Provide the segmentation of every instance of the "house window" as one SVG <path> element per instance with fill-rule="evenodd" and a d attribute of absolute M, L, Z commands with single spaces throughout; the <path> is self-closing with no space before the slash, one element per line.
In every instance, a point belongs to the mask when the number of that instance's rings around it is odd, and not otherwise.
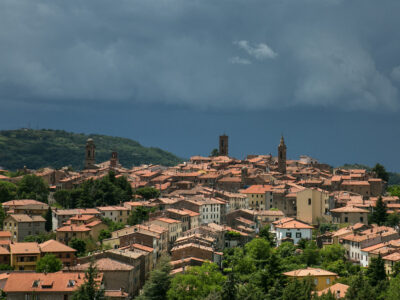
<path fill-rule="evenodd" d="M 345 217 L 345 223 L 348 223 L 348 217 Z"/>
<path fill-rule="evenodd" d="M 309 198 L 308 201 L 308 205 L 311 205 L 311 198 Z"/>
<path fill-rule="evenodd" d="M 330 278 L 327 278 L 326 280 L 326 284 L 328 284 L 329 286 L 330 282 Z"/>
<path fill-rule="evenodd" d="M 292 237 L 292 233 L 290 232 L 286 232 L 286 237 L 291 238 Z"/>
<path fill-rule="evenodd" d="M 314 280 L 314 284 L 317 285 L 318 285 L 318 279 L 316 277 Z"/>
<path fill-rule="evenodd" d="M 301 232 L 296 232 L 296 238 L 301 238 L 302 235 Z"/>
<path fill-rule="evenodd" d="M 363 217 L 360 217 L 360 222 L 363 222 Z"/>

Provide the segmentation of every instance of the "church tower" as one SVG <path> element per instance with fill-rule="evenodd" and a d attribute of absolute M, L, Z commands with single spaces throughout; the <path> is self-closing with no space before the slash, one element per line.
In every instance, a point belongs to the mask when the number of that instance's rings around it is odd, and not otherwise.
<path fill-rule="evenodd" d="M 96 168 L 95 165 L 95 145 L 93 139 L 89 138 L 87 141 L 86 145 L 85 164 L 85 169 L 92 169 Z"/>
<path fill-rule="evenodd" d="M 228 156 L 228 136 L 224 134 L 225 135 L 220 136 L 219 139 L 219 155 L 222 156 Z"/>
<path fill-rule="evenodd" d="M 115 168 L 117 167 L 119 163 L 118 158 L 118 153 L 115 151 L 113 151 L 111 157 L 110 162 L 110 166 L 111 168 Z"/>
<path fill-rule="evenodd" d="M 278 171 L 283 174 L 286 174 L 286 149 L 287 149 L 284 141 L 283 134 L 281 137 L 280 143 L 278 147 Z"/>

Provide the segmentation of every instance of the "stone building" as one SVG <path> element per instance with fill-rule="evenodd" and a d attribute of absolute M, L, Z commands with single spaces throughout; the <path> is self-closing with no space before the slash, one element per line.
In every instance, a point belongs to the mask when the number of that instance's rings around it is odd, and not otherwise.
<path fill-rule="evenodd" d="M 94 169 L 96 168 L 95 163 L 95 151 L 96 147 L 94 143 L 93 139 L 89 138 L 87 141 L 86 145 L 85 160 L 85 169 Z"/>
<path fill-rule="evenodd" d="M 13 214 L 15 215 L 10 215 L 5 218 L 3 225 L 3 229 L 11 232 L 12 234 L 11 240 L 14 242 L 22 242 L 26 236 L 31 235 L 37 235 L 40 233 L 45 231 L 45 219 L 41 216 L 31 215 L 31 216 L 24 214 Z"/>

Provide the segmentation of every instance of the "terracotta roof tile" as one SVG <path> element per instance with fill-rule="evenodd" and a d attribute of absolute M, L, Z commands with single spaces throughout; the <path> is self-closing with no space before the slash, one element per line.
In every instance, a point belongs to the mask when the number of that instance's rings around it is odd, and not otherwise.
<path fill-rule="evenodd" d="M 10 293 L 21 292 L 19 293 L 30 292 L 50 293 L 59 292 L 72 292 L 78 289 L 79 286 L 84 283 L 85 274 L 82 272 L 78 273 L 74 272 L 62 273 L 64 272 L 57 272 L 55 273 L 11 273 L 5 285 L 4 290 L 5 292 Z M 47 283 L 46 287 L 42 286 Z"/>
<path fill-rule="evenodd" d="M 34 242 L 24 242 L 18 243 L 19 242 L 11 244 L 10 245 L 10 252 L 13 254 L 40 254 L 40 249 L 38 243 Z"/>
<path fill-rule="evenodd" d="M 40 244 L 39 245 L 41 252 L 75 252 L 78 251 L 60 242 L 51 239 Z"/>
<path fill-rule="evenodd" d="M 297 277 L 316 276 L 327 276 L 331 275 L 333 276 L 337 276 L 338 274 L 325 270 L 317 268 L 313 268 L 309 267 L 305 269 L 300 269 L 283 273 L 284 275 L 292 277 Z"/>

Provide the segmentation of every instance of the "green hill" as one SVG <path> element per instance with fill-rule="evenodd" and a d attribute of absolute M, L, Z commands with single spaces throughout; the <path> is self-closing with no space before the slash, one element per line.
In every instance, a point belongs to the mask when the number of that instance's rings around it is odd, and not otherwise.
<path fill-rule="evenodd" d="M 138 142 L 125 138 L 93 134 L 89 135 L 72 133 L 60 130 L 42 130 L 20 129 L 18 130 L 6 130 L 0 131 L 0 166 L 6 169 L 13 170 L 19 169 L 25 166 L 31 169 L 37 169 L 48 166 L 56 168 L 60 168 L 64 166 L 72 166 L 75 170 L 82 169 L 84 160 L 85 148 L 86 141 L 89 137 L 93 139 L 96 145 L 96 162 L 99 163 L 110 159 L 111 151 L 118 151 L 120 163 L 125 167 L 129 168 L 135 165 L 146 164 L 160 164 L 168 166 L 178 164 L 182 159 L 170 153 L 157 148 L 141 146 Z"/>

